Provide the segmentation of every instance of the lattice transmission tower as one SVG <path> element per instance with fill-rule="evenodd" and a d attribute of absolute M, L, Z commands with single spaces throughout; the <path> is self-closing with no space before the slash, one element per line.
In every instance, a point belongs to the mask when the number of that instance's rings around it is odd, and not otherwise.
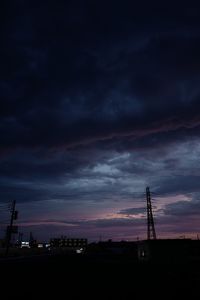
<path fill-rule="evenodd" d="M 154 223 L 152 208 L 151 197 L 150 188 L 148 187 L 146 187 L 146 193 L 147 209 L 147 238 L 148 240 L 153 239 L 155 240 L 156 239 L 156 235 Z"/>

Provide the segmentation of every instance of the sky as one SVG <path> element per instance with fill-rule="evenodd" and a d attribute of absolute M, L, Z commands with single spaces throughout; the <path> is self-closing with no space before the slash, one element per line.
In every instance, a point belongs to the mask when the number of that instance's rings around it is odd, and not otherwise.
<path fill-rule="evenodd" d="M 92 241 L 112 239 L 117 240 L 133 240 L 146 238 L 146 201 L 145 190 L 148 185 L 152 193 L 152 201 L 157 237 L 189 237 L 196 238 L 200 230 L 200 85 L 200 7 L 167 1 L 166 5 L 161 1 L 107 1 L 101 0 L 91 1 L 83 0 L 63 1 L 11 0 L 1 4 L 0 15 L 0 172 L 0 231 L 2 235 L 10 213 L 5 209 L 6 205 L 16 199 L 16 208 L 19 212 L 18 225 L 25 238 L 31 231 L 37 240 L 45 240 L 63 235 L 69 237 L 85 237 Z"/>

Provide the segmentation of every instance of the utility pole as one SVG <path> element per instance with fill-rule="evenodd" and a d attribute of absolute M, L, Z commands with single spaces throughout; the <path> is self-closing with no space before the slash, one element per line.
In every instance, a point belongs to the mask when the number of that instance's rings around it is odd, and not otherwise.
<path fill-rule="evenodd" d="M 16 201 L 15 200 L 12 202 L 11 211 L 11 215 L 10 224 L 7 228 L 7 234 L 6 249 L 6 256 L 8 255 L 10 244 L 11 238 L 13 231 L 13 221 L 17 219 L 18 213 L 19 212 L 15 210 Z"/>
<path fill-rule="evenodd" d="M 147 208 L 147 240 L 154 239 L 154 240 L 156 239 L 156 235 L 154 223 L 153 214 L 152 210 L 151 197 L 150 188 L 148 187 L 146 187 L 146 192 Z"/>
<path fill-rule="evenodd" d="M 23 233 L 21 232 L 19 232 L 18 237 L 18 243 L 20 247 L 22 242 L 23 237 Z"/>

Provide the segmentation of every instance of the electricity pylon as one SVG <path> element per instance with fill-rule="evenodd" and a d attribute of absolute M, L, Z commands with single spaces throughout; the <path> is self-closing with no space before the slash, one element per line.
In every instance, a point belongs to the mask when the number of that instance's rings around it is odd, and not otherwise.
<path fill-rule="evenodd" d="M 148 240 L 153 239 L 155 240 L 156 239 L 156 235 L 154 223 L 153 214 L 152 210 L 151 197 L 150 188 L 148 187 L 146 187 L 146 192 L 147 208 L 147 238 Z"/>

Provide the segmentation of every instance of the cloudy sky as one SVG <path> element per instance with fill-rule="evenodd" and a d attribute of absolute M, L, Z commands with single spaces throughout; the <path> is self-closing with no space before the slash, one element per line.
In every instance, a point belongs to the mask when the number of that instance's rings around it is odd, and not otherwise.
<path fill-rule="evenodd" d="M 5 215 L 3 207 L 15 199 L 19 213 L 18 225 L 25 235 L 32 231 L 35 238 L 42 239 L 64 235 L 71 237 L 86 237 L 90 240 L 95 240 L 112 238 L 113 240 L 146 238 L 146 213 L 145 190 L 148 185 L 151 189 L 157 237 L 196 237 L 200 230 L 200 37 L 200 11 L 197 7 L 176 5 L 176 0 L 172 6 L 153 2 L 136 4 L 135 1 L 93 1 L 81 0 L 61 1 L 11 0 L 2 5 L 0 12 L 0 33 L 1 39 L 0 60 L 0 201 L 1 233 Z"/>

